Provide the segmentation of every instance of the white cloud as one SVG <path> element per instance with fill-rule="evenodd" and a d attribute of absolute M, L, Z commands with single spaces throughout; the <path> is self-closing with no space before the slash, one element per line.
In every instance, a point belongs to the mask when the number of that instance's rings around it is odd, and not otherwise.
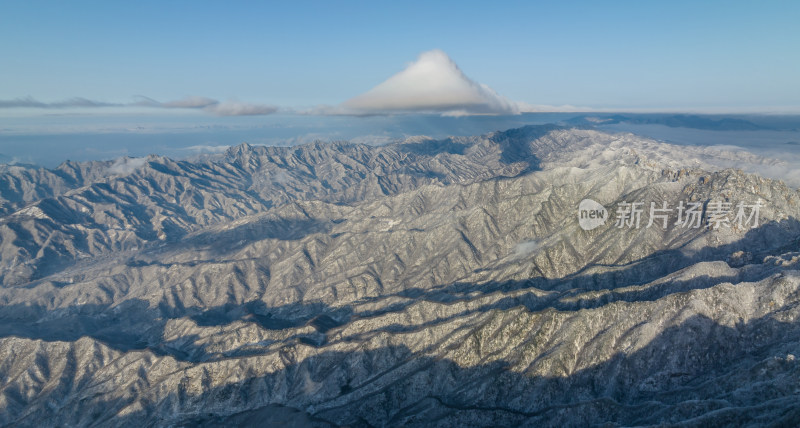
<path fill-rule="evenodd" d="M 127 175 L 133 172 L 137 169 L 141 167 L 145 164 L 147 159 L 143 157 L 139 158 L 122 157 L 115 160 L 113 164 L 107 169 L 107 173 L 111 175 Z"/>
<path fill-rule="evenodd" d="M 541 244 L 539 240 L 527 240 L 517 244 L 514 249 L 514 254 L 511 258 L 518 259 L 531 255 L 536 252 L 541 248 Z"/>
<path fill-rule="evenodd" d="M 521 112 L 524 105 L 503 97 L 486 85 L 470 80 L 445 53 L 439 50 L 432 50 L 421 54 L 418 59 L 403 70 L 367 92 L 345 102 L 337 109 L 330 110 L 328 114 L 379 114 L 413 112 L 432 112 L 452 116 L 487 114 L 517 114 Z"/>

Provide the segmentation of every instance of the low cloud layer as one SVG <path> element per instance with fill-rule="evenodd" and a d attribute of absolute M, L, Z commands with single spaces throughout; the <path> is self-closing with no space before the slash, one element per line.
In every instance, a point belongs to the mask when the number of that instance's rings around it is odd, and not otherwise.
<path fill-rule="evenodd" d="M 56 109 L 82 107 L 118 107 L 123 106 L 126 104 L 110 103 L 95 101 L 80 97 L 76 97 L 57 102 L 47 103 L 38 101 L 31 97 L 25 97 L 8 100 L 0 100 L 0 108 L 49 108 Z"/>
<path fill-rule="evenodd" d="M 505 98 L 487 86 L 469 79 L 445 53 L 439 50 L 432 50 L 421 54 L 418 59 L 403 70 L 367 92 L 343 103 L 341 107 L 331 112 L 342 114 L 360 114 L 421 113 L 436 113 L 448 116 L 455 116 L 489 114 L 517 114 L 527 110 L 525 105 Z"/>
<path fill-rule="evenodd" d="M 212 98 L 194 96 L 164 103 L 148 98 L 143 98 L 137 105 L 142 105 L 174 109 L 199 109 L 220 116 L 236 116 L 259 115 L 267 115 L 277 112 L 277 107 L 261 104 L 246 103 L 238 101 L 229 101 L 221 102 Z"/>
<path fill-rule="evenodd" d="M 403 70 L 370 90 L 335 106 L 320 106 L 306 110 L 281 109 L 281 111 L 309 115 L 350 115 L 363 116 L 411 113 L 450 116 L 491 115 L 510 115 L 528 112 L 555 111 L 574 111 L 575 107 L 538 106 L 511 100 L 499 94 L 488 86 L 470 79 L 447 54 L 440 50 L 432 50 L 423 53 Z M 30 108 L 53 109 L 104 107 L 128 107 L 199 110 L 218 116 L 240 116 L 267 115 L 280 111 L 276 106 L 248 103 L 233 100 L 221 101 L 209 97 L 192 96 L 176 100 L 162 102 L 148 97 L 138 96 L 136 101 L 128 103 L 109 103 L 80 98 L 74 98 L 57 102 L 42 102 L 30 97 L 7 100 L 0 100 L 0 108 Z"/>
<path fill-rule="evenodd" d="M 119 107 L 134 107 L 180 109 L 198 109 L 219 116 L 231 116 L 264 115 L 275 113 L 278 109 L 273 106 L 261 104 L 246 103 L 238 101 L 229 101 L 221 102 L 211 98 L 194 96 L 172 101 L 162 102 L 146 97 L 140 96 L 137 101 L 129 103 L 111 103 L 96 101 L 78 97 L 56 102 L 45 103 L 30 97 L 19 98 L 8 100 L 0 100 L 0 108 L 28 108 L 51 109 L 88 108 Z"/>
<path fill-rule="evenodd" d="M 219 116 L 237 116 L 260 115 L 265 115 L 275 113 L 278 109 L 272 106 L 246 103 L 235 101 L 228 101 L 205 107 L 203 109 Z"/>
<path fill-rule="evenodd" d="M 195 97 L 188 97 L 178 100 L 162 103 L 156 103 L 163 107 L 168 108 L 205 108 L 213 106 L 219 104 L 218 101 L 210 98 L 193 96 Z"/>

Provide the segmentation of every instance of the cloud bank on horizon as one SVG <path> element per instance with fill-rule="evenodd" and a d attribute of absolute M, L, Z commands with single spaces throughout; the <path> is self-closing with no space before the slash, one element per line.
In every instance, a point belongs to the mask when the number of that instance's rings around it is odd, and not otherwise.
<path fill-rule="evenodd" d="M 246 103 L 237 101 L 229 101 L 221 102 L 211 98 L 194 96 L 163 103 L 147 98 L 139 102 L 140 105 L 156 107 L 169 108 L 200 109 L 218 116 L 234 116 L 265 115 L 277 112 L 278 108 L 270 105 Z"/>
<path fill-rule="evenodd" d="M 25 97 L 8 100 L 0 100 L 0 108 L 30 108 L 53 109 L 73 108 L 116 107 L 124 106 L 126 104 L 102 102 L 88 99 L 81 97 L 76 97 L 56 102 L 47 103 L 39 101 L 31 97 Z"/>
<path fill-rule="evenodd" d="M 221 102 L 212 98 L 193 96 L 167 102 L 160 102 L 152 98 L 140 96 L 138 101 L 127 103 L 112 103 L 96 101 L 80 97 L 76 97 L 61 101 L 48 103 L 39 101 L 31 97 L 20 98 L 8 100 L 0 100 L 0 108 L 23 108 L 46 109 L 91 108 L 122 107 L 140 107 L 174 109 L 190 109 L 201 110 L 219 116 L 234 116 L 265 115 L 277 112 L 279 108 L 269 105 L 248 103 L 232 100 Z"/>
<path fill-rule="evenodd" d="M 528 112 L 580 111 L 572 106 L 537 106 L 508 99 L 486 85 L 470 79 L 446 53 L 440 50 L 430 50 L 420 54 L 418 58 L 404 69 L 370 90 L 335 106 L 322 106 L 309 110 L 279 109 L 284 112 L 317 115 L 351 115 L 432 114 L 447 116 L 494 115 L 512 115 Z M 0 101 L 0 109 L 11 108 L 53 109 L 139 107 L 152 108 L 201 110 L 217 116 L 243 116 L 266 115 L 278 112 L 279 108 L 274 106 L 233 101 L 221 102 L 215 99 L 201 96 L 191 96 L 167 102 L 161 102 L 149 97 L 138 96 L 136 102 L 116 103 L 96 101 L 81 97 L 47 103 L 28 97 Z"/>

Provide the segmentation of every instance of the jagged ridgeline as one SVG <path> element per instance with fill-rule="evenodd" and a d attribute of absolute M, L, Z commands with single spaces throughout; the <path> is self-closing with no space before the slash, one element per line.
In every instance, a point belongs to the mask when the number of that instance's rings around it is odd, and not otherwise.
<path fill-rule="evenodd" d="M 52 170 L 5 165 L 0 175 L 0 426 L 225 426 L 238 424 L 487 426 L 508 425 L 552 426 L 688 424 L 694 426 L 738 424 L 795 426 L 800 420 L 800 322 L 800 193 L 784 183 L 723 166 L 769 165 L 769 159 L 706 148 L 673 146 L 628 134 L 609 134 L 587 129 L 540 126 L 445 140 L 418 138 L 381 146 L 326 142 L 293 147 L 237 146 L 220 155 L 181 161 L 158 157 L 82 163 L 67 162 Z M 700 206 L 700 226 L 676 223 L 674 209 L 668 222 L 648 225 L 650 201 L 659 207 Z M 578 206 L 586 198 L 607 209 L 608 219 L 590 231 L 580 226 Z M 641 225 L 625 220 L 622 208 L 642 201 Z M 715 207 L 728 209 L 729 222 L 714 222 Z M 735 218 L 739 206 L 749 208 L 747 219 Z"/>

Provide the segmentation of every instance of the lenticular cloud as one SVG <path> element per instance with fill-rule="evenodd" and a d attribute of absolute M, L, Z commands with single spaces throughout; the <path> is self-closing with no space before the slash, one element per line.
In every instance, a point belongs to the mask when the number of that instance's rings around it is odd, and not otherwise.
<path fill-rule="evenodd" d="M 402 71 L 365 93 L 343 103 L 342 107 L 355 113 L 368 114 L 415 112 L 434 112 L 452 116 L 483 114 L 516 114 L 521 112 L 520 104 L 503 97 L 487 86 L 476 82 L 467 77 L 445 53 L 439 50 L 432 50 L 421 54 L 418 59 Z"/>

